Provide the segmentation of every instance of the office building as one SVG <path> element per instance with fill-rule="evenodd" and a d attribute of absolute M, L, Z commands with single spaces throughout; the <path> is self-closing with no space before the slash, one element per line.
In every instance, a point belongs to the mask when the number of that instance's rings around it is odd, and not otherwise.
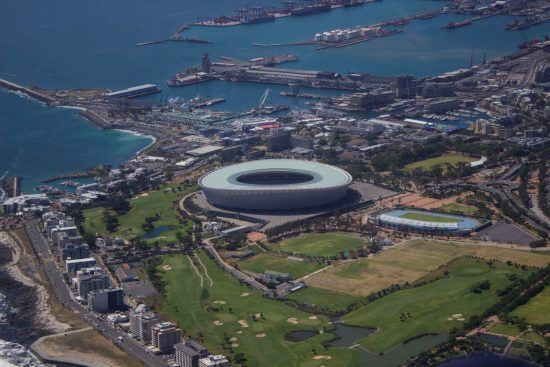
<path fill-rule="evenodd" d="M 95 312 L 104 313 L 113 312 L 119 310 L 124 307 L 123 292 L 121 288 L 117 288 L 115 289 L 103 289 L 95 291 L 89 292 L 87 298 L 89 307 Z"/>

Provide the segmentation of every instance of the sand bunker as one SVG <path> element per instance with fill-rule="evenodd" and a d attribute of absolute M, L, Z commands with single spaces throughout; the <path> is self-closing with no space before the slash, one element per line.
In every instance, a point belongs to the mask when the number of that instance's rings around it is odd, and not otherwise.
<path fill-rule="evenodd" d="M 262 314 L 260 313 L 256 313 L 255 316 L 255 318 L 258 318 L 256 319 L 261 318 Z"/>
<path fill-rule="evenodd" d="M 236 337 L 231 337 L 230 340 L 231 342 L 235 342 L 239 339 Z"/>
<path fill-rule="evenodd" d="M 289 318 L 288 317 L 287 322 L 293 324 L 298 324 L 298 319 L 296 318 Z"/>
<path fill-rule="evenodd" d="M 315 316 L 310 316 L 309 319 L 312 320 L 317 320 L 318 318 L 318 317 L 314 315 Z"/>
<path fill-rule="evenodd" d="M 256 338 L 264 338 L 266 337 L 266 333 L 258 333 L 257 335 L 256 333 Z"/>
<path fill-rule="evenodd" d="M 213 320 L 213 324 L 216 326 L 222 326 L 223 324 L 224 323 L 219 320 L 215 320 L 214 322 Z"/>
<path fill-rule="evenodd" d="M 463 316 L 462 314 L 458 313 L 457 314 L 453 314 L 452 317 L 455 318 L 459 318 Z"/>
<path fill-rule="evenodd" d="M 331 356 L 323 355 L 317 355 L 312 357 L 314 358 L 312 359 L 317 360 L 329 360 L 333 358 Z"/>
<path fill-rule="evenodd" d="M 215 301 L 212 303 L 217 304 L 226 304 L 226 301 Z"/>
<path fill-rule="evenodd" d="M 243 293 L 239 296 L 243 297 L 246 297 L 250 295 L 250 293 L 246 292 Z"/>
<path fill-rule="evenodd" d="M 239 330 L 235 332 L 237 333 L 235 334 L 240 334 L 238 335 L 243 334 L 243 331 Z"/>
<path fill-rule="evenodd" d="M 458 321 L 465 321 L 465 318 L 459 318 L 455 319 Z"/>
<path fill-rule="evenodd" d="M 240 347 L 239 346 L 239 344 L 237 343 L 233 343 L 230 345 L 234 348 Z"/>
<path fill-rule="evenodd" d="M 172 270 L 172 267 L 169 265 L 165 265 L 161 268 L 166 271 Z"/>
<path fill-rule="evenodd" d="M 242 326 L 240 327 L 247 328 L 249 326 L 247 322 L 244 320 L 239 320 L 238 323 Z"/>

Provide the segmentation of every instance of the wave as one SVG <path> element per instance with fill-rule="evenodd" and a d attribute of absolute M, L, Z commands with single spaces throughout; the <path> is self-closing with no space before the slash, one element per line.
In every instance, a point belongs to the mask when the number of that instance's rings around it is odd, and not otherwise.
<path fill-rule="evenodd" d="M 5 191 L 3 189 L 1 184 L 0 186 L 0 204 L 4 202 L 7 198 L 7 195 Z M 9 172 L 7 169 L 1 177 L 0 175 L 0 184 L 5 177 L 6 177 Z"/>
<path fill-rule="evenodd" d="M 150 147 L 154 144 L 156 143 L 157 139 L 155 136 L 142 133 L 130 130 L 120 129 L 114 129 L 114 130 L 122 132 L 136 136 L 143 137 L 150 139 L 151 141 L 148 145 L 140 149 L 136 152 L 133 155 L 134 158 L 138 155 L 143 151 Z"/>
<path fill-rule="evenodd" d="M 0 339 L 0 367 L 46 367 L 46 365 L 40 362 L 40 360 L 33 355 L 25 346 L 12 342 Z M 0 293 L 0 328 L 7 324 L 9 316 L 19 311 L 12 306 L 11 306 L 6 297 L 3 293 Z"/>

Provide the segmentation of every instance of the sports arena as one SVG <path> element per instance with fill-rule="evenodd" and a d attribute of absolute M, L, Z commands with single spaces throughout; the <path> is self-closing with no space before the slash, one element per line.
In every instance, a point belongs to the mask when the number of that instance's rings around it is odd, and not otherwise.
<path fill-rule="evenodd" d="M 472 218 L 431 211 L 427 211 L 410 209 L 393 209 L 395 210 L 386 211 L 379 213 L 374 217 L 374 221 L 381 226 L 405 232 L 412 232 L 435 235 L 445 235 L 464 236 L 477 229 L 483 224 Z"/>
<path fill-rule="evenodd" d="M 291 210 L 320 207 L 338 202 L 346 196 L 348 188 L 352 181 L 351 175 L 344 170 L 333 166 L 311 161 L 286 159 L 268 159 L 253 161 L 227 166 L 208 173 L 201 177 L 198 182 L 208 202 L 213 205 L 222 208 L 256 211 Z"/>

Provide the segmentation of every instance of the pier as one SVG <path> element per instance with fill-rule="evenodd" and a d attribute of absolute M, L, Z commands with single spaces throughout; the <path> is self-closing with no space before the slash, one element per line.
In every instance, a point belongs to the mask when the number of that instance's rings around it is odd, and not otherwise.
<path fill-rule="evenodd" d="M 37 92 L 33 90 L 8 81 L 0 78 L 0 87 L 13 91 L 20 92 L 25 94 L 32 98 L 36 99 L 47 104 L 51 104 L 55 102 L 53 98 Z"/>

